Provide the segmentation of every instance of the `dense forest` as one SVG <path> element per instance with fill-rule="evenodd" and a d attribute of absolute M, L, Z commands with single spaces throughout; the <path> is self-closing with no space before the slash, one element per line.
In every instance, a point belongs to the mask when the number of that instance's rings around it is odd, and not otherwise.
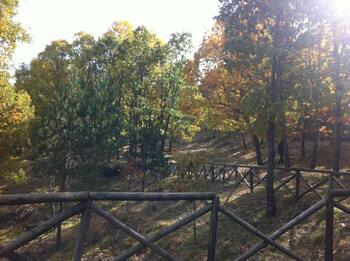
<path fill-rule="evenodd" d="M 162 40 L 149 29 L 143 26 L 136 27 L 126 21 L 116 21 L 98 38 L 84 32 L 77 32 L 72 42 L 58 39 L 50 43 L 28 64 L 23 64 L 11 76 L 10 69 L 12 55 L 18 43 L 30 41 L 30 33 L 14 20 L 18 4 L 17 0 L 0 1 L 0 184 L 24 184 L 34 172 L 47 178 L 47 191 L 69 191 L 67 179 L 78 175 L 90 190 L 96 190 L 96 175 L 111 161 L 122 157 L 135 160 L 144 175 L 163 176 L 169 171 L 168 153 L 172 150 L 173 143 L 190 142 L 196 134 L 207 131 L 215 138 L 218 133 L 237 133 L 245 147 L 252 143 L 257 165 L 267 165 L 266 198 L 267 216 L 274 216 L 277 210 L 273 186 L 277 152 L 284 156 L 281 161 L 287 168 L 292 167 L 289 148 L 292 141 L 299 143 L 298 153 L 304 157 L 307 149 L 312 153 L 307 168 L 318 168 L 319 140 L 330 140 L 332 148 L 332 170 L 340 171 L 341 144 L 349 139 L 350 107 L 350 14 L 343 13 L 336 1 L 318 0 L 245 0 L 219 0 L 220 9 L 212 29 L 204 35 L 199 49 L 193 50 L 190 33 L 173 33 L 167 42 Z"/>

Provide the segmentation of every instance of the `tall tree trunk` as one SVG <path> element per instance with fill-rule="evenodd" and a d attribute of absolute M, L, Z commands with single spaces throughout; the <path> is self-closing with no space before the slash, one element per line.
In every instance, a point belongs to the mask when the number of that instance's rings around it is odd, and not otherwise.
<path fill-rule="evenodd" d="M 162 145 L 161 150 L 163 154 L 165 150 L 165 146 L 166 140 L 168 137 L 168 133 L 170 122 L 170 117 L 171 119 L 170 115 L 169 115 L 166 120 L 166 123 L 164 128 L 164 132 L 162 138 L 162 143 L 161 147 Z"/>
<path fill-rule="evenodd" d="M 137 136 L 133 135 L 130 137 L 129 146 L 129 155 L 132 157 L 136 157 L 137 155 L 137 146 L 136 137 Z"/>
<path fill-rule="evenodd" d="M 300 153 L 301 157 L 304 157 L 306 155 L 305 146 L 305 133 L 304 130 L 301 134 L 300 145 Z"/>
<path fill-rule="evenodd" d="M 306 153 L 305 146 L 305 137 L 306 125 L 307 125 L 305 117 L 302 117 L 301 129 L 300 142 L 300 155 L 301 157 L 305 157 Z"/>
<path fill-rule="evenodd" d="M 275 105 L 278 99 L 278 80 L 280 76 L 280 69 L 279 62 L 276 51 L 280 44 L 279 33 L 280 35 L 280 20 L 283 12 L 279 12 L 276 18 L 276 22 L 274 27 L 273 47 L 273 51 L 271 59 L 271 81 L 268 87 L 269 100 L 267 100 L 267 108 L 269 108 L 268 115 L 267 143 L 268 155 L 267 177 L 266 182 L 266 202 L 267 204 L 266 213 L 268 217 L 272 217 L 276 215 L 277 210 L 274 192 L 274 185 L 275 163 L 275 110 Z"/>
<path fill-rule="evenodd" d="M 160 152 L 163 154 L 165 152 L 165 148 L 166 138 L 162 138 L 161 141 L 160 148 Z"/>
<path fill-rule="evenodd" d="M 144 170 L 143 172 L 142 185 L 141 189 L 143 193 L 145 190 L 145 185 L 146 175 L 146 171 Z"/>
<path fill-rule="evenodd" d="M 241 136 L 243 149 L 247 149 L 247 147 L 244 133 L 242 132 L 241 131 Z"/>
<path fill-rule="evenodd" d="M 283 159 L 284 165 L 286 168 L 290 168 L 291 167 L 289 155 L 289 151 L 287 135 L 285 134 L 282 135 L 283 149 Z"/>
<path fill-rule="evenodd" d="M 262 166 L 264 165 L 261 154 L 260 146 L 258 137 L 254 134 L 253 133 L 252 138 L 256 154 L 256 158 L 257 162 L 258 165 Z"/>
<path fill-rule="evenodd" d="M 120 149 L 118 146 L 116 156 L 117 160 L 121 159 L 120 158 Z"/>
<path fill-rule="evenodd" d="M 343 87 L 341 83 L 340 72 L 340 58 L 339 51 L 337 29 L 335 24 L 333 30 L 334 43 L 334 47 L 333 56 L 335 63 L 335 67 L 334 72 L 333 81 L 335 88 L 335 96 L 336 102 L 334 110 L 334 115 L 335 121 L 334 125 L 333 146 L 333 152 L 332 169 L 335 171 L 339 171 L 340 167 L 340 154 L 342 130 L 342 109 Z"/>
<path fill-rule="evenodd" d="M 173 140 L 171 137 L 169 141 L 169 146 L 168 151 L 169 153 L 172 152 L 172 146 Z"/>
<path fill-rule="evenodd" d="M 134 138 L 130 137 L 129 142 L 129 156 L 133 156 L 134 147 L 133 143 L 133 139 Z"/>
<path fill-rule="evenodd" d="M 312 169 L 316 168 L 317 162 L 318 148 L 319 140 L 319 136 L 320 120 L 316 120 L 314 128 L 313 141 L 312 155 L 311 157 L 310 168 Z"/>
<path fill-rule="evenodd" d="M 286 129 L 286 125 L 285 112 L 283 112 L 282 115 L 281 125 L 282 129 L 282 134 L 283 152 L 283 159 L 284 165 L 286 168 L 290 168 L 291 164 L 290 163 L 289 154 L 288 143 Z"/>
<path fill-rule="evenodd" d="M 274 122 L 271 115 L 268 124 L 267 138 L 268 152 L 268 166 L 267 170 L 266 191 L 267 211 L 267 216 L 271 217 L 275 216 L 277 210 L 276 205 L 276 203 L 274 195 L 274 181 L 275 159 L 274 138 L 274 127 L 275 129 Z"/>
<path fill-rule="evenodd" d="M 271 83 L 268 90 L 270 98 L 271 103 L 267 105 L 271 108 L 270 109 L 268 119 L 267 141 L 268 157 L 267 175 L 266 184 L 266 200 L 267 206 L 266 213 L 268 217 L 272 217 L 276 215 L 277 208 L 274 193 L 275 156 L 275 112 L 273 106 L 277 100 L 277 89 L 276 76 L 277 72 L 276 70 L 277 62 L 276 57 L 277 56 L 273 55 L 272 62 L 272 78 Z"/>

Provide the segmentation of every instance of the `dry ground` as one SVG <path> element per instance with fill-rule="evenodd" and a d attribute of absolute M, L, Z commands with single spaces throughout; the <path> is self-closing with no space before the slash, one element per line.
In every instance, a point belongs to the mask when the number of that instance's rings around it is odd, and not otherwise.
<path fill-rule="evenodd" d="M 255 226 L 265 233 L 269 234 L 296 215 L 319 199 L 314 195 L 309 194 L 296 204 L 290 194 L 284 189 L 279 190 L 276 194 L 278 209 L 277 217 L 272 219 L 265 216 L 265 195 L 263 186 L 257 187 L 252 195 L 246 187 L 241 186 L 229 203 L 228 207 L 251 224 Z M 113 202 L 103 202 L 98 204 L 112 213 L 142 234 L 147 235 L 171 224 L 180 218 L 193 211 L 193 202 L 165 202 L 157 203 L 153 202 L 137 203 Z M 114 229 L 109 223 L 94 215 L 86 239 L 84 260 L 110 260 L 135 243 L 135 241 L 118 230 Z M 321 210 L 306 221 L 281 237 L 278 242 L 293 250 L 307 260 L 322 260 L 324 240 L 324 211 Z M 180 153 L 203 151 L 209 161 L 225 162 L 227 163 L 238 162 L 255 164 L 254 152 L 252 148 L 243 151 L 238 140 L 229 135 L 214 140 L 177 144 L 170 156 L 176 158 Z M 181 260 L 206 260 L 206 246 L 208 239 L 209 225 L 209 214 L 196 221 L 197 233 L 197 241 L 194 240 L 192 223 L 161 241 L 160 245 Z M 0 243 L 3 245 L 23 232 L 30 229 L 50 216 L 50 205 L 35 205 L 28 207 L 0 207 Z M 75 217 L 64 223 L 63 236 L 64 248 L 56 253 L 54 249 L 54 231 L 46 234 L 20 250 L 25 255 L 36 260 L 70 260 L 72 256 L 79 218 Z M 217 261 L 232 260 L 259 241 L 239 226 L 220 214 L 217 241 Z M 223 185 L 219 182 L 214 183 L 200 178 L 196 180 L 180 180 L 175 175 L 163 179 L 161 184 L 152 177 L 147 178 L 146 191 L 214 191 L 224 198 L 231 192 L 232 185 Z M 132 162 L 124 168 L 123 175 L 115 178 L 98 178 L 97 186 L 99 191 L 140 191 L 141 185 L 141 174 Z M 336 260 L 345 260 L 350 254 L 350 231 L 348 226 L 350 218 L 339 211 L 336 211 L 335 237 L 336 249 Z M 40 192 L 46 190 L 41 178 L 32 177 L 27 184 L 16 186 L 9 185 L 0 187 L 0 193 L 15 193 Z M 329 168 L 331 163 L 331 147 L 328 142 L 323 142 L 320 147 L 319 168 Z M 270 247 L 256 255 L 252 260 L 289 260 L 283 255 Z M 294 142 L 291 146 L 291 158 L 293 166 L 308 166 L 310 151 L 306 157 L 300 158 L 298 152 L 299 144 Z M 348 161 L 350 152 L 350 144 L 343 144 L 342 151 L 342 169 L 348 170 L 350 166 Z M 145 251 L 130 260 L 162 260 L 149 251 Z M 75 191 L 87 189 L 79 179 L 70 187 Z M 197 209 L 205 203 L 196 202 Z M 315 182 L 314 178 L 310 177 L 309 182 Z M 263 144 L 262 149 L 265 156 L 265 149 Z"/>

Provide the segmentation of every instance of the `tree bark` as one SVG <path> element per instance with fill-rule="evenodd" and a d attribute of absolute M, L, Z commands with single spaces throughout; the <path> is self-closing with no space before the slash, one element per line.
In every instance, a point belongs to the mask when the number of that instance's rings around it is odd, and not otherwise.
<path fill-rule="evenodd" d="M 131 137 L 130 136 L 129 145 L 129 155 L 132 156 L 133 156 L 134 148 L 133 142 L 133 138 Z"/>
<path fill-rule="evenodd" d="M 116 156 L 117 160 L 121 159 L 120 158 L 120 149 L 118 146 Z"/>
<path fill-rule="evenodd" d="M 257 164 L 261 166 L 263 166 L 264 165 L 261 154 L 260 146 L 258 137 L 254 134 L 252 136 L 253 143 L 255 148 Z"/>
<path fill-rule="evenodd" d="M 333 56 L 335 64 L 334 74 L 333 78 L 333 82 L 335 87 L 335 99 L 336 99 L 334 111 L 334 115 L 335 121 L 334 125 L 333 146 L 333 152 L 332 169 L 335 171 L 339 171 L 340 167 L 340 154 L 342 130 L 342 109 L 343 87 L 341 83 L 340 72 L 340 61 L 339 48 L 337 36 L 337 27 L 335 24 L 333 27 L 333 33 L 334 47 Z"/>
<path fill-rule="evenodd" d="M 247 149 L 247 147 L 244 133 L 242 132 L 241 131 L 241 136 L 243 149 Z"/>
<path fill-rule="evenodd" d="M 290 163 L 289 155 L 288 142 L 286 129 L 286 125 L 285 112 L 283 112 L 282 115 L 282 134 L 283 152 L 283 159 L 284 165 L 286 168 L 290 168 L 291 164 Z"/>
<path fill-rule="evenodd" d="M 319 140 L 319 136 L 320 120 L 316 120 L 314 128 L 313 143 L 312 155 L 311 157 L 310 168 L 312 169 L 316 168 L 317 162 L 318 148 Z"/>
<path fill-rule="evenodd" d="M 269 97 L 269 100 L 267 100 L 267 108 L 269 108 L 268 115 L 267 143 L 268 155 L 267 177 L 266 182 L 266 202 L 267 204 L 266 213 L 268 217 L 272 217 L 276 215 L 277 210 L 275 198 L 274 193 L 274 183 L 275 161 L 275 109 L 275 105 L 278 99 L 278 82 L 280 70 L 279 61 L 275 50 L 279 48 L 280 42 L 279 36 L 280 32 L 280 20 L 283 12 L 278 12 L 274 28 L 273 47 L 273 51 L 271 59 L 271 81 L 267 89 Z"/>
<path fill-rule="evenodd" d="M 129 146 L 129 155 L 132 157 L 136 157 L 137 155 L 137 140 L 135 135 L 133 135 L 130 137 Z"/>
<path fill-rule="evenodd" d="M 143 172 L 142 185 L 141 189 L 143 193 L 145 190 L 145 185 L 146 175 L 146 171 L 144 170 Z"/>
<path fill-rule="evenodd" d="M 302 127 L 300 141 L 300 156 L 303 157 L 306 155 L 305 146 L 305 135 L 306 123 L 306 119 L 304 118 L 302 123 Z"/>
<path fill-rule="evenodd" d="M 305 134 L 306 133 L 302 132 L 301 137 L 300 150 L 301 148 L 300 153 L 301 157 L 304 157 L 306 155 L 305 148 Z"/>
<path fill-rule="evenodd" d="M 286 134 L 283 134 L 282 138 L 283 146 L 283 159 L 284 165 L 286 168 L 290 168 L 291 166 L 290 161 L 289 154 L 288 139 Z"/>
<path fill-rule="evenodd" d="M 168 151 L 169 153 L 172 152 L 172 144 L 173 142 L 172 137 L 169 141 L 169 146 Z"/>
<path fill-rule="evenodd" d="M 268 125 L 267 137 L 268 153 L 268 166 L 267 170 L 266 191 L 267 211 L 267 216 L 271 217 L 275 216 L 277 210 L 276 205 L 274 194 L 274 186 L 273 188 L 274 181 L 275 159 L 274 138 L 274 128 L 275 130 L 274 122 L 271 116 Z"/>

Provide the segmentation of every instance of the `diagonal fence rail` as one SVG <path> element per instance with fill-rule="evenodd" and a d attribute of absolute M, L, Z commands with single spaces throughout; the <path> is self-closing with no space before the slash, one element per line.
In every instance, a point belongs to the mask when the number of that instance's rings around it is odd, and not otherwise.
<path fill-rule="evenodd" d="M 80 215 L 80 222 L 76 239 L 73 260 L 80 260 L 84 252 L 84 239 L 89 227 L 89 219 L 92 212 L 102 217 L 118 229 L 135 239 L 138 243 L 112 260 L 118 261 L 126 260 L 144 249 L 148 248 L 166 260 L 179 260 L 175 256 L 157 245 L 155 243 L 186 225 L 205 215 L 210 213 L 209 233 L 207 255 L 208 261 L 214 261 L 216 248 L 218 219 L 220 213 L 241 226 L 262 241 L 234 260 L 246 260 L 252 257 L 270 245 L 288 257 L 294 260 L 303 260 L 297 254 L 281 245 L 276 240 L 291 229 L 325 207 L 326 230 L 325 235 L 325 260 L 329 261 L 333 260 L 334 245 L 333 241 L 334 227 L 334 208 L 337 208 L 350 215 L 350 209 L 342 203 L 346 198 L 350 197 L 350 192 L 340 180 L 339 176 L 346 175 L 350 173 L 332 172 L 320 172 L 328 177 L 311 185 L 304 177 L 306 169 L 288 169 L 292 174 L 279 178 L 279 183 L 275 189 L 277 190 L 283 187 L 292 193 L 296 201 L 306 194 L 313 192 L 320 200 L 292 219 L 268 236 L 241 218 L 224 204 L 220 204 L 220 199 L 216 194 L 209 192 L 191 193 L 140 193 L 98 192 L 75 192 L 28 194 L 0 195 L 0 205 L 16 205 L 59 202 L 77 202 L 75 206 L 65 210 L 49 220 L 42 223 L 33 229 L 21 235 L 16 239 L 0 248 L 0 258 L 5 257 L 10 258 L 16 255 L 18 261 L 21 257 L 17 251 L 23 246 L 75 215 Z M 178 200 L 193 201 L 200 200 L 209 202 L 207 205 L 182 218 L 166 228 L 147 236 L 142 235 L 105 210 L 94 203 L 98 201 L 176 201 Z M 234 165 L 227 171 L 211 169 L 210 176 L 214 181 L 221 175 L 222 180 L 231 180 L 235 188 L 241 184 L 245 184 L 253 193 L 255 186 L 264 185 L 265 174 L 257 172 L 264 170 L 262 167 L 242 165 Z M 316 189 L 328 182 L 328 193 L 324 196 Z M 307 189 L 302 192 L 300 182 L 304 182 Z M 296 183 L 295 187 L 288 186 L 293 179 Z"/>
<path fill-rule="evenodd" d="M 306 195 L 312 193 L 321 200 L 322 199 L 327 196 L 327 189 L 322 191 L 321 188 L 325 185 L 329 184 L 329 176 L 332 174 L 333 184 L 341 189 L 347 189 L 339 177 L 350 176 L 350 172 L 344 172 L 325 170 L 301 168 L 289 168 L 275 167 L 275 185 L 274 190 L 275 192 L 281 189 L 283 189 L 291 195 L 294 199 L 297 202 Z M 246 187 L 252 194 L 257 186 L 266 186 L 267 170 L 267 166 L 261 166 L 238 164 L 229 164 L 210 162 L 196 170 L 194 169 L 187 169 L 186 172 L 188 178 L 190 179 L 195 176 L 199 176 L 204 178 L 213 182 L 221 181 L 223 185 L 232 185 L 231 191 L 224 203 L 227 204 L 238 188 L 242 186 Z"/>
<path fill-rule="evenodd" d="M 147 247 L 165 259 L 173 261 L 178 259 L 162 248 L 154 243 L 204 215 L 211 212 L 211 216 L 208 249 L 208 260 L 214 260 L 215 256 L 216 233 L 217 227 L 217 217 L 219 200 L 214 193 L 209 192 L 187 193 L 131 193 L 127 192 L 123 193 L 113 192 L 64 192 L 60 193 L 15 194 L 14 194 L 8 195 L 0 195 L 0 206 L 7 205 L 17 205 L 41 203 L 64 202 L 79 202 L 79 203 L 42 223 L 33 229 L 21 235 L 16 239 L 5 245 L 0 248 L 0 258 L 5 257 L 9 258 L 20 255 L 14 251 L 16 251 L 25 245 L 54 228 L 66 220 L 76 215 L 81 215 L 79 227 L 76 240 L 73 260 L 81 260 L 83 253 L 85 235 L 87 233 L 90 214 L 93 212 L 105 219 L 115 227 L 116 227 L 140 243 L 113 260 L 125 260 Z M 191 201 L 200 200 L 207 201 L 211 201 L 211 203 L 176 222 L 176 223 L 150 236 L 143 236 L 107 211 L 97 206 L 94 202 L 99 201 L 181 201 L 179 200 Z"/>

